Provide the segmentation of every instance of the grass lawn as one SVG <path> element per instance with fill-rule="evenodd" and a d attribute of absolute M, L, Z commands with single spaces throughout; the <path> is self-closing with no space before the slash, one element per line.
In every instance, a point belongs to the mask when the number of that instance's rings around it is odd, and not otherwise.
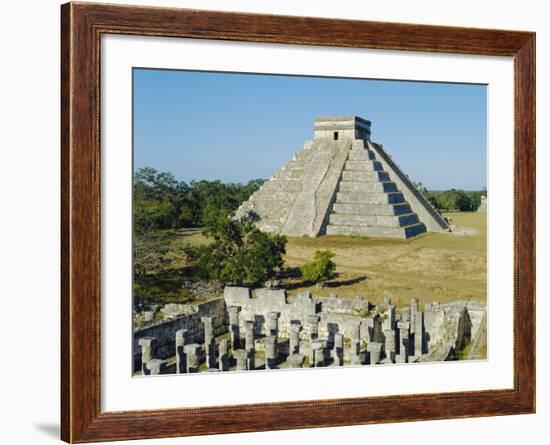
<path fill-rule="evenodd" d="M 295 271 L 297 267 L 312 260 L 315 251 L 328 249 L 335 253 L 334 261 L 337 265 L 337 276 L 320 289 L 306 286 L 297 273 L 291 273 L 281 281 L 291 295 L 309 289 L 316 295 L 336 294 L 340 297 L 354 297 L 360 294 L 374 302 L 381 302 L 384 296 L 390 296 L 398 306 L 407 305 L 411 297 L 418 297 L 422 305 L 434 301 L 442 302 L 469 299 L 486 302 L 486 214 L 474 212 L 448 214 L 459 230 L 454 234 L 444 233 L 427 233 L 410 240 L 337 236 L 322 236 L 317 238 L 299 237 L 288 237 L 287 250 L 284 261 L 287 267 Z M 199 229 L 180 229 L 174 239 L 174 243 L 190 243 L 195 244 L 208 242 Z"/>

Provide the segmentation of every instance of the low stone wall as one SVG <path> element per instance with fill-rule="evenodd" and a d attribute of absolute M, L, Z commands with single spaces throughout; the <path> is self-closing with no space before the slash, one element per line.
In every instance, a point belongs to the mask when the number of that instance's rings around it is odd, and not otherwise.
<path fill-rule="evenodd" d="M 201 321 L 201 317 L 206 316 L 214 316 L 214 329 L 215 335 L 220 335 L 227 332 L 227 324 L 224 298 L 219 298 L 198 304 L 195 312 L 153 325 L 135 332 L 133 344 L 134 371 L 141 369 L 141 348 L 138 343 L 139 339 L 145 337 L 152 337 L 156 338 L 156 347 L 153 352 L 155 357 L 161 359 L 165 359 L 175 355 L 175 336 L 177 331 L 181 329 L 188 329 L 188 343 L 197 343 L 202 344 L 204 341 L 204 329 Z"/>
<path fill-rule="evenodd" d="M 265 322 L 270 311 L 279 313 L 278 325 L 280 337 L 287 338 L 291 322 L 300 322 L 303 328 L 300 334 L 301 339 L 309 339 L 310 326 L 307 322 L 308 316 L 316 314 L 320 316 L 318 331 L 320 336 L 327 337 L 329 333 L 341 333 L 346 337 L 351 338 L 354 328 L 360 323 L 360 339 L 368 340 L 374 334 L 381 332 L 381 328 L 377 328 L 378 323 L 375 317 L 367 317 L 366 315 L 372 306 L 368 300 L 360 298 L 352 299 L 340 299 L 334 296 L 327 298 L 312 298 L 311 293 L 307 292 L 300 293 L 294 297 L 288 297 L 285 290 L 257 289 L 253 298 L 249 288 L 225 287 L 224 298 L 227 306 L 237 306 L 241 308 L 239 319 L 239 327 L 243 332 L 246 320 L 255 320 L 256 335 L 267 335 L 268 331 Z"/>

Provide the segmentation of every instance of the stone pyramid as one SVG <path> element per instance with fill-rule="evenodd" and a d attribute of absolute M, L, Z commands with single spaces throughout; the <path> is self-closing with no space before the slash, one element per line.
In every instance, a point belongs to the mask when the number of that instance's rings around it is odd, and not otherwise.
<path fill-rule="evenodd" d="M 248 215 L 254 219 L 261 230 L 292 236 L 347 235 L 377 237 L 409 238 L 428 231 L 449 231 L 450 227 L 384 150 L 382 145 L 370 141 L 371 122 L 355 116 L 330 116 L 316 118 L 314 124 L 314 139 L 306 142 L 301 150 L 277 172 L 237 210 L 237 217 Z"/>

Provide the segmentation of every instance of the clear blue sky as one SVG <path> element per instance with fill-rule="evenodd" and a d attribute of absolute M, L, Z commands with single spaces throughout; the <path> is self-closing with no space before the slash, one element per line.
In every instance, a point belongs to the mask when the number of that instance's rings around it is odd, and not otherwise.
<path fill-rule="evenodd" d="M 486 185 L 486 85 L 477 85 L 332 78 L 219 73 L 167 70 L 134 69 L 134 169 L 147 166 L 171 172 L 180 180 L 220 179 L 224 182 L 244 182 L 257 178 L 268 178 L 284 164 L 313 134 L 313 118 L 322 115 L 356 115 L 372 121 L 372 140 L 381 143 L 410 178 L 432 189 L 462 188 L 468 190 L 478 190 Z"/>

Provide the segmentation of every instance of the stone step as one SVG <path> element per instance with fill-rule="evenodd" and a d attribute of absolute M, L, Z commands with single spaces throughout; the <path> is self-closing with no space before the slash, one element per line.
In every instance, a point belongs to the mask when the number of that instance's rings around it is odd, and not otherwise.
<path fill-rule="evenodd" d="M 338 192 L 336 198 L 336 203 L 356 203 L 379 204 L 395 204 L 404 202 L 403 194 L 399 192 L 385 193 L 350 192 Z"/>
<path fill-rule="evenodd" d="M 418 223 L 409 226 L 401 227 L 366 226 L 342 225 L 327 225 L 326 232 L 327 235 L 346 235 L 357 236 L 380 237 L 387 237 L 407 239 L 426 232 L 426 226 L 422 223 Z"/>
<path fill-rule="evenodd" d="M 254 199 L 252 202 L 253 206 L 252 210 L 259 212 L 263 214 L 267 213 L 270 215 L 281 216 L 281 217 L 285 216 L 289 209 L 292 202 L 280 201 L 268 201 L 263 199 L 259 200 Z"/>
<path fill-rule="evenodd" d="M 277 180 L 279 179 L 284 180 L 290 180 L 301 181 L 301 180 L 303 176 L 303 169 L 299 169 L 291 168 L 292 169 L 287 169 L 278 171 L 277 173 L 272 176 L 272 179 Z"/>
<path fill-rule="evenodd" d="M 293 180 L 281 179 L 277 178 L 266 182 L 262 185 L 262 191 L 270 191 L 297 192 L 302 189 L 302 181 L 298 180 Z"/>
<path fill-rule="evenodd" d="M 345 165 L 345 170 L 362 171 L 382 171 L 383 169 L 382 164 L 377 161 L 358 161 L 348 160 Z"/>
<path fill-rule="evenodd" d="M 259 201 L 263 200 L 268 201 L 277 201 L 288 202 L 292 201 L 295 197 L 296 193 L 288 191 L 282 190 L 275 190 L 267 188 L 263 188 L 259 190 L 254 194 L 254 201 Z"/>
<path fill-rule="evenodd" d="M 329 220 L 329 224 L 334 225 L 348 225 L 367 226 L 400 227 L 409 226 L 419 222 L 418 217 L 415 213 L 411 213 L 397 216 L 393 215 L 359 215 L 345 214 L 331 213 Z"/>
<path fill-rule="evenodd" d="M 333 205 L 332 212 L 340 214 L 365 215 L 399 215 L 411 213 L 412 210 L 408 203 L 396 204 L 392 205 L 388 204 L 376 204 L 354 203 L 335 203 Z"/>
<path fill-rule="evenodd" d="M 348 181 L 391 181 L 388 173 L 384 171 L 354 171 L 344 170 L 342 175 L 342 179 Z"/>
<path fill-rule="evenodd" d="M 373 160 L 375 159 L 375 155 L 373 151 L 368 150 L 364 149 L 354 149 L 349 152 L 348 160 L 361 161 Z"/>
<path fill-rule="evenodd" d="M 396 184 L 392 182 L 383 182 L 375 181 L 377 182 L 357 181 L 346 181 L 344 180 L 339 182 L 339 191 L 344 192 L 397 192 L 398 190 Z"/>

